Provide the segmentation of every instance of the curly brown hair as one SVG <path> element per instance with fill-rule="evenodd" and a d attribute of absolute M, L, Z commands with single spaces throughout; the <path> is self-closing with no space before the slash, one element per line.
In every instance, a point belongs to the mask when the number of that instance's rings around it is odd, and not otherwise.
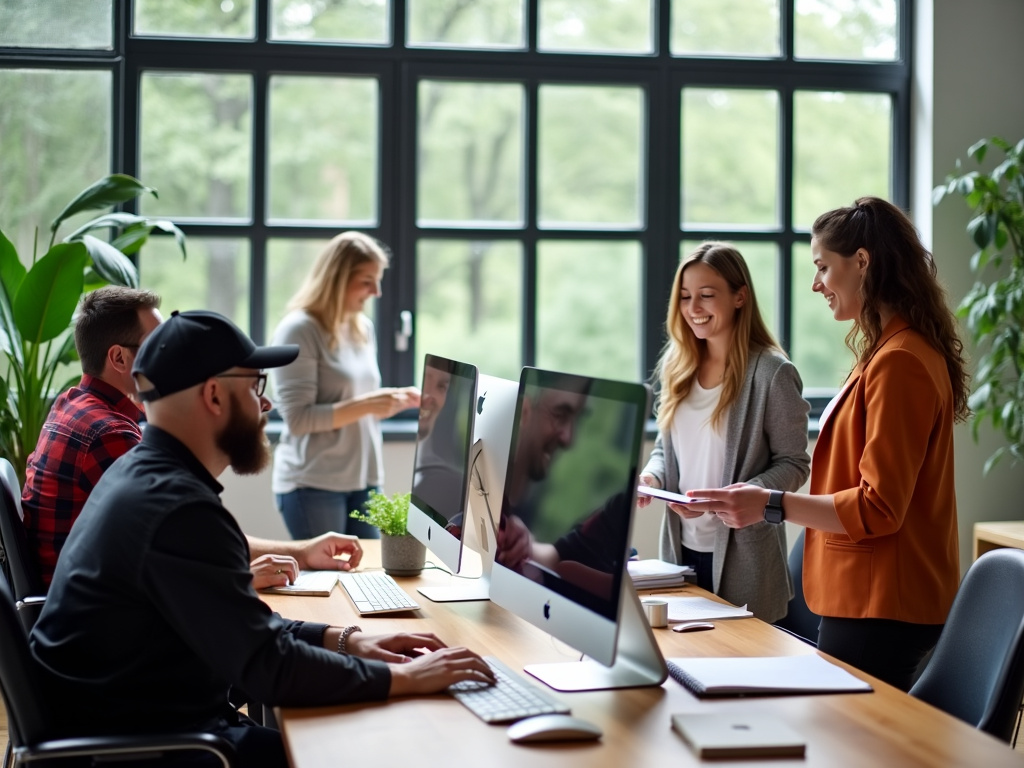
<path fill-rule="evenodd" d="M 812 226 L 812 235 L 821 247 L 850 259 L 861 247 L 871 255 L 861 286 L 863 302 L 860 314 L 846 339 L 847 345 L 864 364 L 876 348 L 882 333 L 881 308 L 887 307 L 901 317 L 945 358 L 953 393 L 954 415 L 957 421 L 966 420 L 970 414 L 968 403 L 970 379 L 955 318 L 947 303 L 946 294 L 936 277 L 937 271 L 932 254 L 924 247 L 912 222 L 900 208 L 878 197 L 861 197 L 852 206 L 835 209 L 819 216 Z"/>

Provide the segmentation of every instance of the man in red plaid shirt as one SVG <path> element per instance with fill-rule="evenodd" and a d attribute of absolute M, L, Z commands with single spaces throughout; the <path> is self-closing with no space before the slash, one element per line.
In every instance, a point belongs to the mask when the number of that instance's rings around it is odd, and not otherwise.
<path fill-rule="evenodd" d="M 50 584 L 59 553 L 88 496 L 108 466 L 143 439 L 139 423 L 145 414 L 130 396 L 136 392 L 131 370 L 136 352 L 146 336 L 161 322 L 159 297 L 153 292 L 109 285 L 84 296 L 75 325 L 75 342 L 84 372 L 80 383 L 58 396 L 44 425 L 35 451 L 28 457 L 25 486 L 22 497 L 25 526 L 30 549 L 35 552 L 44 584 Z"/>
<path fill-rule="evenodd" d="M 93 487 L 111 464 L 143 440 L 139 423 L 145 415 L 134 399 L 136 388 L 130 371 L 141 342 L 161 323 L 159 295 L 148 291 L 108 285 L 87 294 L 80 305 L 75 324 L 75 342 L 84 372 L 80 382 L 57 398 L 42 429 L 35 451 L 28 458 L 22 501 L 28 544 L 36 556 L 44 585 L 50 585 L 60 552 Z M 362 552 L 356 537 L 329 533 L 303 541 L 275 541 L 247 536 L 255 590 L 293 583 L 300 569 L 323 570 L 348 570 L 359 565 Z"/>

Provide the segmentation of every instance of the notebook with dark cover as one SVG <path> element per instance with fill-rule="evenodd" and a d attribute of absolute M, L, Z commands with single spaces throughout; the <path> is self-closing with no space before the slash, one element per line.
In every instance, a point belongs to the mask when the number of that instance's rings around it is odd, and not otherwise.
<path fill-rule="evenodd" d="M 822 694 L 829 693 L 872 692 L 871 685 L 816 654 L 774 657 L 667 658 L 666 662 L 670 675 L 698 697 L 762 695 Z"/>

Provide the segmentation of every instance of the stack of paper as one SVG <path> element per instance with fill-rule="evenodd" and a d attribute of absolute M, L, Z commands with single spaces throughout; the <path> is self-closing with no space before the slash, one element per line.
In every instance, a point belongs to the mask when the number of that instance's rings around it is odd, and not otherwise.
<path fill-rule="evenodd" d="M 739 607 L 700 596 L 684 597 L 654 594 L 649 597 L 664 599 L 668 604 L 668 622 L 698 621 L 711 621 L 723 619 L 742 618 L 754 616 L 745 606 Z"/>
<path fill-rule="evenodd" d="M 655 559 L 645 559 L 627 561 L 627 570 L 636 588 L 656 588 L 680 586 L 684 583 L 686 576 L 695 576 L 694 569 L 690 566 L 678 565 Z"/>
<path fill-rule="evenodd" d="M 796 656 L 751 658 L 747 657 L 723 657 L 667 658 L 666 662 L 670 675 L 699 697 L 757 695 L 848 693 L 871 692 L 873 686 L 814 653 Z"/>

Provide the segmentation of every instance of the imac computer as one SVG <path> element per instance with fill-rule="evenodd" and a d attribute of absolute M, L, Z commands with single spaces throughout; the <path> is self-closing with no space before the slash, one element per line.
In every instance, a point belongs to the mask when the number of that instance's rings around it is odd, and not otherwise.
<path fill-rule="evenodd" d="M 480 465 L 491 466 L 494 461 L 485 461 L 478 429 L 488 434 L 490 443 L 504 439 L 505 447 L 500 466 L 503 474 L 517 389 L 515 383 L 479 375 L 475 366 L 429 354 L 425 358 L 407 530 L 421 542 L 453 573 L 450 586 L 420 587 L 419 592 L 432 601 L 487 600 L 489 595 L 489 577 L 497 532 L 484 504 L 470 505 L 470 499 L 488 485 L 483 479 L 494 474 Z M 468 548 L 480 554 L 482 574 L 478 577 L 458 576 L 464 565 L 463 553 Z M 500 482 L 494 495 L 500 496 Z"/>
<path fill-rule="evenodd" d="M 497 548 L 491 578 L 490 599 L 590 657 L 580 662 L 528 665 L 525 671 L 557 690 L 572 691 L 660 685 L 668 677 L 665 664 L 626 571 L 639 460 L 650 398 L 648 386 L 527 368 L 522 369 L 501 504 Z"/>

